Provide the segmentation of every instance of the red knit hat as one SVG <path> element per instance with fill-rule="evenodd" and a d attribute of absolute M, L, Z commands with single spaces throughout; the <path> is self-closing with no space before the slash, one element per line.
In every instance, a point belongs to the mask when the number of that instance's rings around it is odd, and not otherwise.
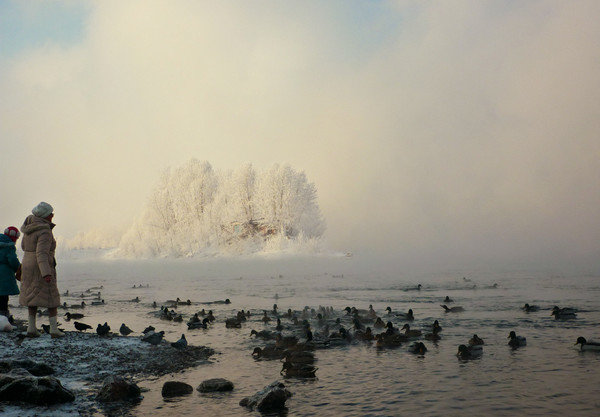
<path fill-rule="evenodd" d="M 4 230 L 4 234 L 10 238 L 15 243 L 20 236 L 20 233 L 18 229 L 16 227 L 10 226 Z"/>

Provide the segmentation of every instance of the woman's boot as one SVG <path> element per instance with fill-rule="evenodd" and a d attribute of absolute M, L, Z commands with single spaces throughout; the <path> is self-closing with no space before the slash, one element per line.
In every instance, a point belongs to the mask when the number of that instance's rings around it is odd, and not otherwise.
<path fill-rule="evenodd" d="M 31 312 L 28 317 L 28 321 L 27 336 L 30 337 L 39 337 L 40 335 L 36 327 L 36 316 L 35 312 L 32 316 Z"/>
<path fill-rule="evenodd" d="M 58 338 L 63 337 L 66 335 L 64 333 L 59 330 L 58 331 L 57 322 L 57 316 L 52 316 L 50 317 L 49 318 L 50 328 L 50 332 L 51 338 Z"/>

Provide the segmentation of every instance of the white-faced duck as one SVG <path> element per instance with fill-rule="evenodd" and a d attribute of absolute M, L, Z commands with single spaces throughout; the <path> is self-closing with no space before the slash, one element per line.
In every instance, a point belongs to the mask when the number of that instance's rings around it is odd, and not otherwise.
<path fill-rule="evenodd" d="M 445 312 L 463 312 L 464 310 L 464 308 L 460 306 L 450 307 L 452 308 L 450 308 L 445 305 L 441 305 Z"/>
<path fill-rule="evenodd" d="M 584 337 L 578 337 L 577 341 L 576 341 L 575 345 L 580 344 L 580 351 L 600 351 L 600 342 L 591 341 L 587 341 Z"/>
<path fill-rule="evenodd" d="M 516 349 L 520 347 L 526 346 L 526 338 L 522 336 L 517 336 L 515 332 L 511 331 L 509 334 L 508 338 L 510 339 L 508 343 L 508 345 L 514 349 Z"/>

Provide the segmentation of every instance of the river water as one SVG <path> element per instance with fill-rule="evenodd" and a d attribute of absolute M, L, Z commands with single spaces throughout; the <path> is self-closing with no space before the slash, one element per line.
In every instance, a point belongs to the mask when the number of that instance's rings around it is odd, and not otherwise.
<path fill-rule="evenodd" d="M 67 260 L 59 264 L 59 289 L 75 296 L 88 288 L 101 285 L 105 306 L 86 307 L 84 321 L 93 326 L 106 320 L 115 331 L 123 321 L 138 333 L 149 324 L 166 332 L 165 339 L 175 342 L 184 332 L 190 344 L 210 346 L 218 352 L 208 363 L 178 374 L 138 382 L 146 391 L 142 402 L 125 413 L 134 416 L 261 415 L 238 406 L 240 400 L 280 377 L 280 361 L 255 361 L 250 355 L 253 348 L 264 344 L 250 336 L 250 329 L 274 328 L 257 321 L 258 315 L 238 329 L 227 329 L 223 321 L 240 309 L 250 309 L 258 314 L 277 303 L 281 311 L 331 305 L 341 315 L 345 306 L 367 309 L 370 303 L 386 321 L 385 308 L 389 306 L 395 311 L 414 310 L 413 329 L 426 329 L 437 318 L 443 328 L 442 339 L 436 344 L 425 341 L 428 351 L 424 356 L 413 355 L 403 346 L 396 349 L 377 349 L 374 344 L 360 343 L 316 351 L 317 378 L 312 380 L 288 379 L 284 382 L 294 394 L 288 401 L 287 416 L 383 416 L 416 415 L 430 416 L 479 415 L 507 416 L 522 415 L 600 415 L 600 352 L 579 352 L 574 343 L 578 336 L 600 340 L 600 279 L 596 276 L 565 275 L 548 272 L 464 271 L 412 274 L 386 269 L 381 265 L 354 257 L 290 257 L 284 258 L 191 260 L 119 261 Z M 180 380 L 197 387 L 204 379 L 225 377 L 235 384 L 234 392 L 220 394 L 194 394 L 172 401 L 163 401 L 160 391 L 165 380 Z M 178 297 L 195 303 L 191 306 L 181 306 L 177 309 L 185 318 L 184 324 L 161 320 L 150 314 L 152 301 L 160 302 Z M 461 361 L 456 358 L 457 346 L 465 343 L 475 333 L 485 340 L 483 356 L 478 360 Z M 200 308 L 213 309 L 217 321 L 210 329 L 188 331 L 185 321 Z M 557 321 L 549 314 L 553 305 L 576 307 L 579 312 L 576 320 Z M 507 335 L 512 330 L 527 338 L 527 346 L 514 351 L 507 346 Z M 440 305 L 446 295 L 465 308 L 462 313 L 445 313 Z M 520 308 L 525 302 L 541 306 L 540 312 L 525 313 Z M 231 298 L 231 305 L 200 303 Z M 77 303 L 77 297 L 63 297 L 68 304 Z M 15 314 L 24 317 L 26 311 L 15 309 Z M 72 331 L 72 325 L 65 321 L 64 328 Z M 401 326 L 404 321 L 394 318 L 395 325 Z M 130 302 L 136 297 L 141 298 L 139 303 Z M 412 289 L 422 284 L 420 292 Z M 133 289 L 141 284 L 150 286 Z"/>

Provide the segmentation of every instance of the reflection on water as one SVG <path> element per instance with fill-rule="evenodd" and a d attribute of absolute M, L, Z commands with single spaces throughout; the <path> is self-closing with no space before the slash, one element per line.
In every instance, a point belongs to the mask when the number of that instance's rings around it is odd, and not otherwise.
<path fill-rule="evenodd" d="M 190 344 L 207 345 L 218 351 L 208 364 L 173 375 L 142 381 L 140 385 L 149 389 L 141 403 L 130 411 L 132 415 L 254 415 L 238 405 L 240 399 L 253 393 L 280 377 L 281 364 L 277 361 L 254 361 L 250 355 L 252 348 L 262 343 L 250 337 L 250 329 L 270 328 L 256 321 L 244 324 L 241 329 L 225 329 L 224 320 L 240 309 L 269 310 L 275 302 L 282 311 L 305 307 L 332 306 L 338 310 L 350 305 L 365 309 L 371 304 L 382 317 L 388 305 L 395 311 L 414 310 L 415 319 L 410 328 L 423 329 L 437 319 L 443 327 L 442 340 L 435 344 L 425 341 L 429 350 L 423 358 L 407 353 L 405 346 L 391 350 L 380 350 L 369 344 L 361 343 L 316 352 L 317 380 L 288 379 L 287 384 L 294 395 L 288 402 L 288 416 L 456 415 L 468 412 L 478 415 L 597 415 L 600 411 L 600 354 L 578 352 L 573 344 L 578 336 L 598 339 L 600 318 L 600 287 L 596 277 L 565 277 L 539 273 L 469 273 L 467 282 L 462 273 L 408 276 L 392 272 L 380 272 L 356 258 L 336 259 L 245 260 L 121 262 L 71 262 L 60 265 L 60 290 L 76 294 L 92 286 L 103 285 L 102 295 L 107 305 L 85 309 L 89 325 L 107 321 L 116 330 L 123 321 L 137 332 L 151 324 L 166 332 L 166 340 L 175 341 L 184 332 Z M 188 317 L 201 308 L 213 309 L 218 322 L 207 330 L 188 331 L 185 324 L 162 321 L 149 314 L 153 300 L 160 303 L 177 297 L 199 302 L 230 298 L 233 304 L 180 306 L 177 311 Z M 179 380 L 197 387 L 204 379 L 224 377 L 235 383 L 235 389 L 232 393 L 204 394 L 196 393 L 180 399 L 164 401 L 160 393 L 162 385 L 167 380 Z M 466 361 L 456 359 L 457 345 L 465 343 L 475 332 L 486 341 L 481 359 Z M 550 315 L 552 305 L 577 307 L 579 311 L 577 320 L 564 322 L 554 320 Z M 527 337 L 528 345 L 513 352 L 506 344 L 510 329 Z M 444 313 L 440 305 L 447 295 L 466 310 L 461 313 Z M 540 312 L 525 313 L 519 309 L 527 302 L 541 306 Z M 419 291 L 407 291 L 419 283 L 424 287 Z M 131 288 L 135 284 L 149 284 L 150 288 Z M 135 297 L 140 297 L 141 303 L 128 302 Z"/>

